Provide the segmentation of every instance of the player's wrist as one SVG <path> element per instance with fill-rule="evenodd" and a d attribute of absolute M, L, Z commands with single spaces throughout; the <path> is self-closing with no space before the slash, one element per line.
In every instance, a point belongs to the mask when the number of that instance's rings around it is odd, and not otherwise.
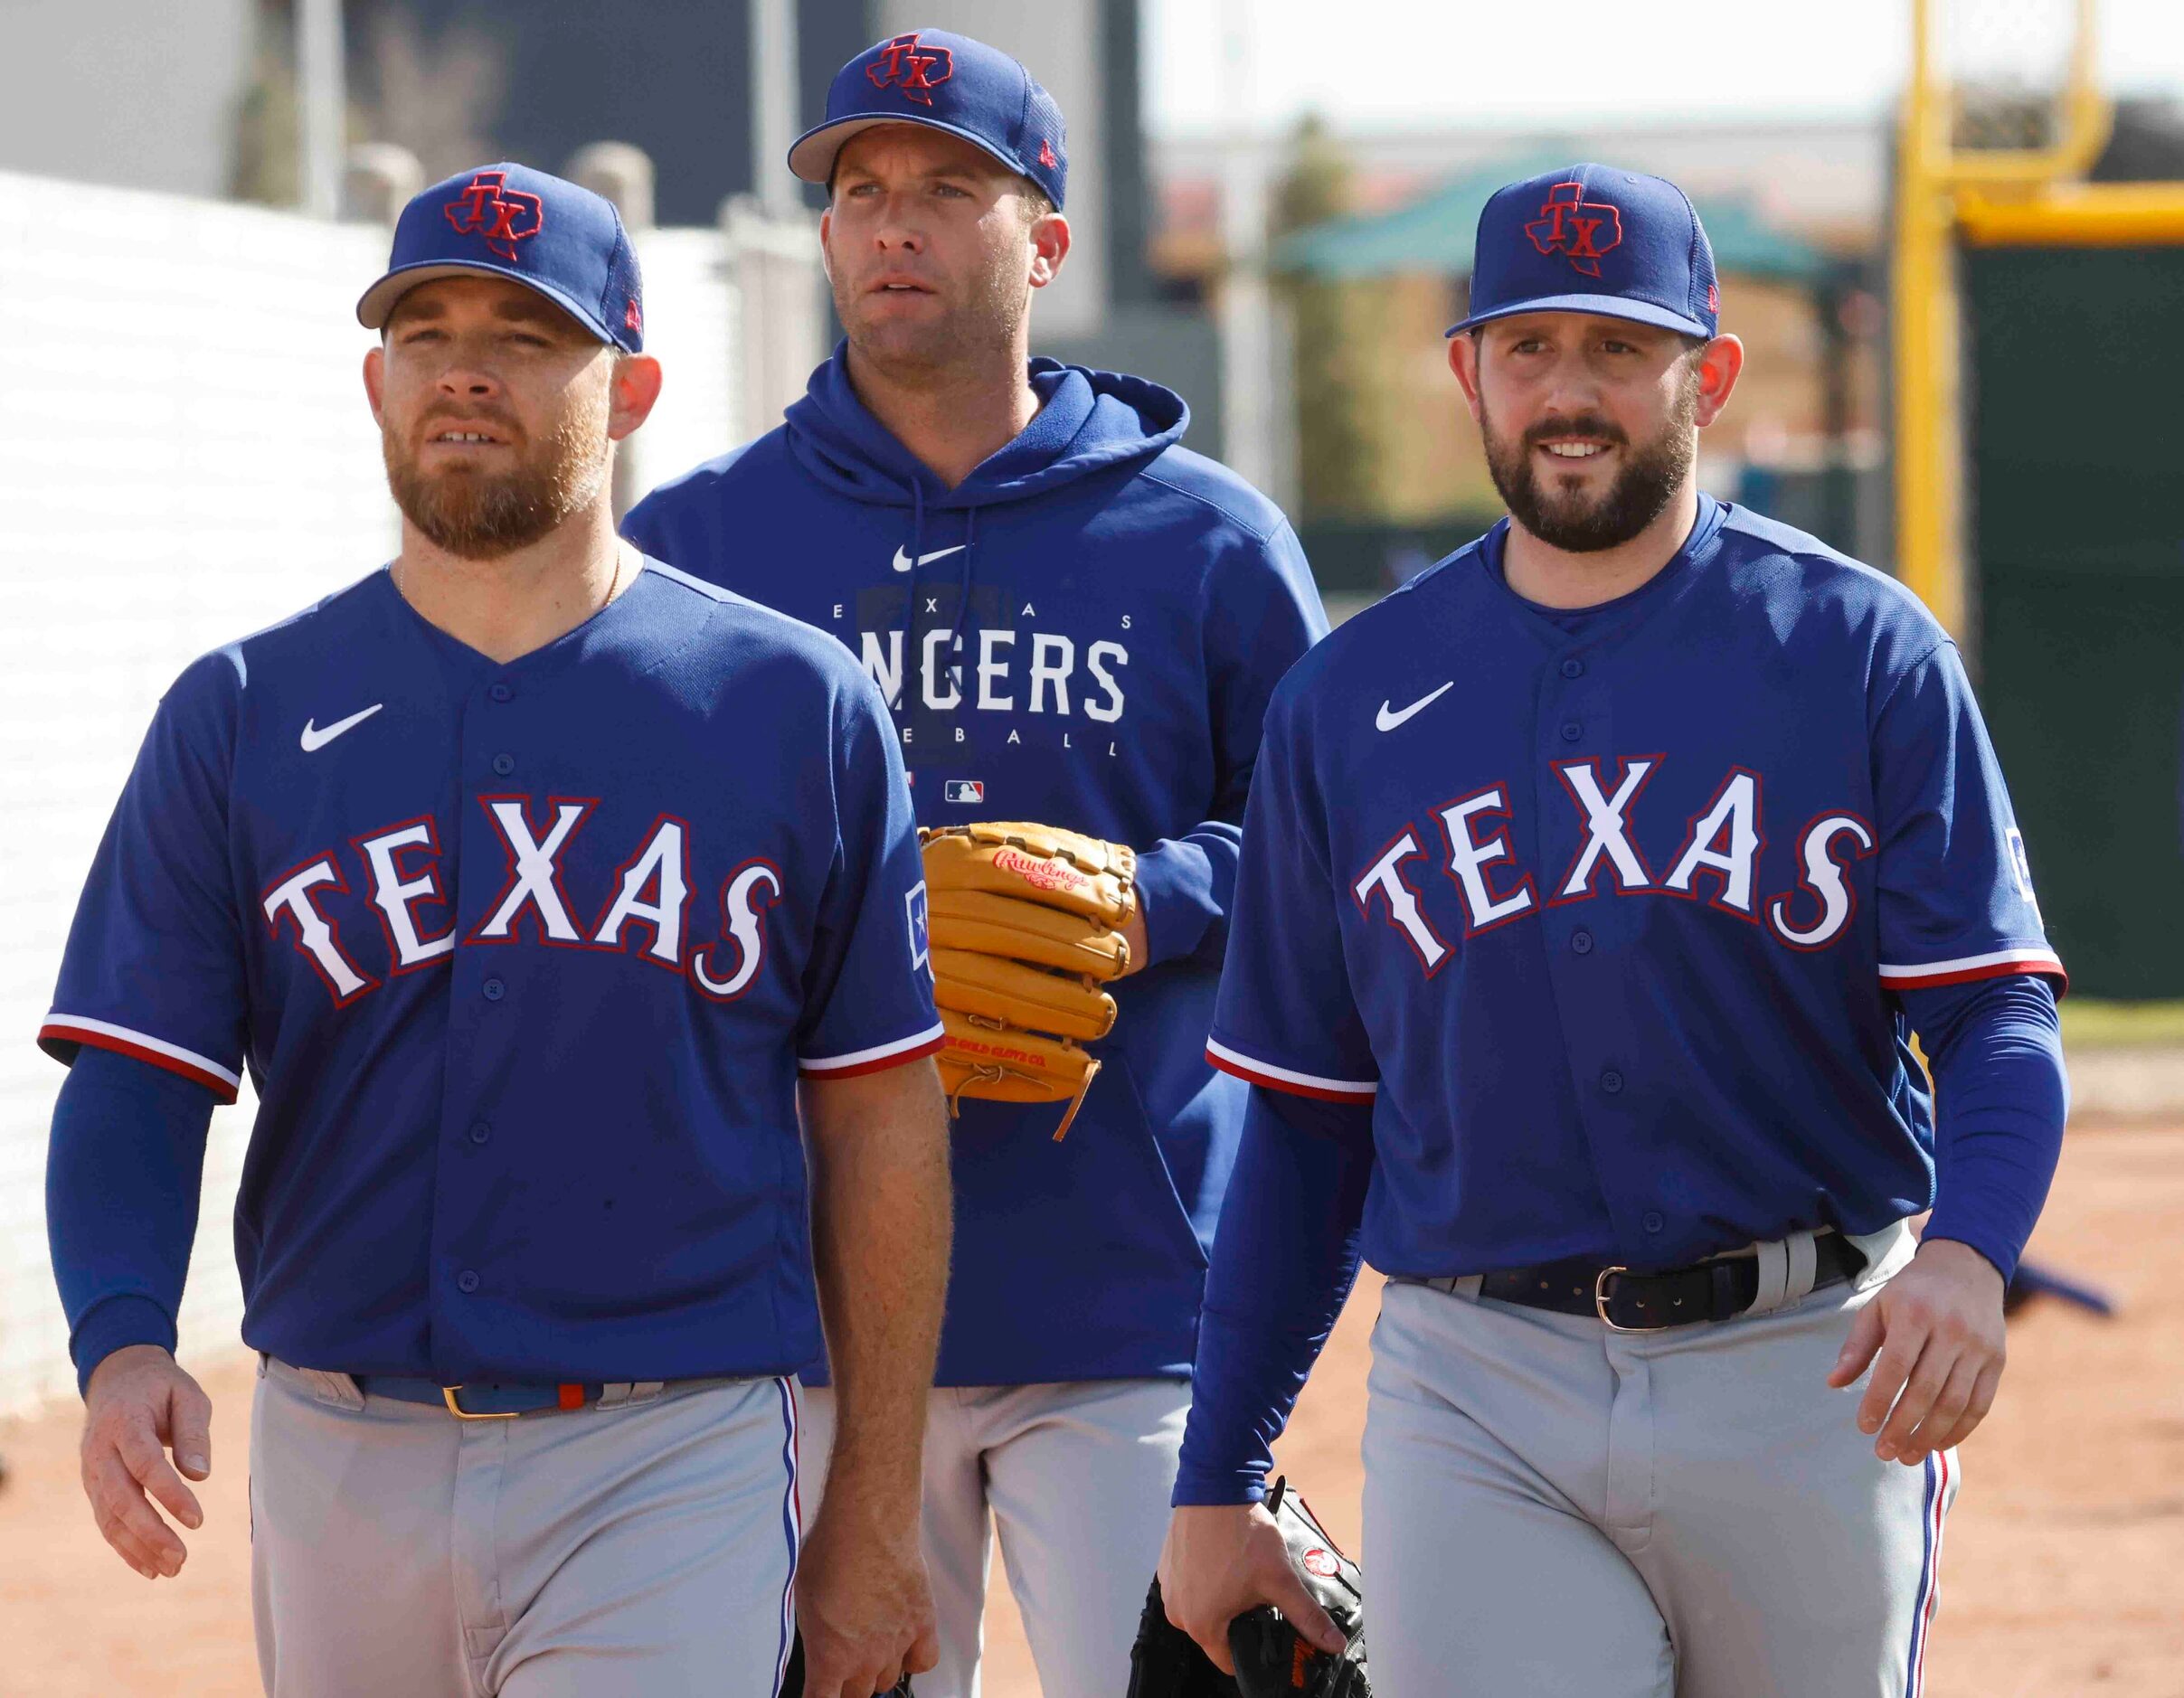
<path fill-rule="evenodd" d="M 922 1487 L 917 1458 L 877 1457 L 844 1459 L 837 1451 L 830 1460 L 821 1514 L 838 1523 L 853 1524 L 865 1535 L 889 1533 L 904 1524 L 915 1525 L 922 1501 Z"/>
<path fill-rule="evenodd" d="M 77 1365 L 80 1392 L 88 1399 L 94 1381 L 104 1368 L 115 1372 L 154 1356 L 172 1362 L 175 1339 L 175 1322 L 163 1307 L 147 1297 L 126 1295 L 106 1299 L 89 1311 L 79 1323 L 71 1339 L 71 1352 Z"/>
<path fill-rule="evenodd" d="M 1180 1471 L 1171 1493 L 1170 1506 L 1177 1512 L 1200 1509 L 1248 1509 L 1264 1501 L 1266 1491 L 1262 1472 L 1242 1469 L 1220 1473 L 1206 1473 L 1195 1470 Z"/>
<path fill-rule="evenodd" d="M 1946 1232 L 1937 1233 L 1930 1230 L 1921 1241 L 1916 1259 L 1979 1285 L 1990 1285 L 1998 1301 L 2009 1278 L 1995 1256 L 1976 1243 Z"/>

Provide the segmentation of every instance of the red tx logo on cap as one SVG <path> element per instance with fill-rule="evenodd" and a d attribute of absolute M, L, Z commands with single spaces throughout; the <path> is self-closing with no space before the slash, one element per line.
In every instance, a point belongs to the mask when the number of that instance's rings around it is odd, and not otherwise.
<path fill-rule="evenodd" d="M 1535 247 L 1543 256 L 1563 251 L 1577 272 L 1594 278 L 1601 277 L 1600 259 L 1621 244 L 1623 240 L 1620 209 L 1609 203 L 1585 201 L 1583 185 L 1574 181 L 1555 184 L 1540 209 L 1540 217 L 1523 227 Z"/>
<path fill-rule="evenodd" d="M 446 218 L 459 233 L 482 234 L 488 250 L 514 262 L 518 257 L 516 242 L 535 236 L 543 227 L 543 201 L 535 194 L 505 189 L 505 172 L 481 172 L 443 208 Z"/>
<path fill-rule="evenodd" d="M 893 38 L 878 50 L 878 57 L 866 69 L 867 79 L 879 90 L 900 85 L 906 99 L 931 107 L 933 103 L 931 90 L 952 76 L 952 51 L 943 46 L 922 46 L 915 33 Z"/>

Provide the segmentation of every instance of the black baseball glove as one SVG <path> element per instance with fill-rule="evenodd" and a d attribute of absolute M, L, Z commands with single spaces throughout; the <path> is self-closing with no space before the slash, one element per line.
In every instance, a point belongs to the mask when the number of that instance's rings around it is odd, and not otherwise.
<path fill-rule="evenodd" d="M 1292 1565 L 1311 1594 L 1347 1637 L 1346 1650 L 1335 1656 L 1317 1650 L 1274 1608 L 1263 1607 L 1246 1612 L 1229 1624 L 1229 1646 L 1238 1674 L 1233 1678 L 1221 1673 L 1192 1639 L 1168 1621 L 1157 1577 L 1152 1583 L 1132 1652 L 1129 1698 L 1370 1698 L 1364 1627 L 1361 1570 L 1335 1545 L 1301 1498 L 1287 1492 L 1286 1480 L 1278 1478 L 1265 1504 L 1283 1534 Z"/>

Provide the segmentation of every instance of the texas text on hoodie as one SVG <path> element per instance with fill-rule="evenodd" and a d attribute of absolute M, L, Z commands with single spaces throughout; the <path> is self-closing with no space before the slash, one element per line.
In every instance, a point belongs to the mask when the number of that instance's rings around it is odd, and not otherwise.
<path fill-rule="evenodd" d="M 1093 1047 L 1105 1062 L 1064 1142 L 1050 1139 L 1061 1107 L 964 1101 L 954 1128 L 955 1248 L 938 1383 L 975 1386 L 1189 1373 L 1206 1257 L 1241 1125 L 1245 1089 L 1204 1062 L 1246 797 L 1271 689 L 1328 626 L 1298 540 L 1278 508 L 1230 471 L 1177 445 L 1189 416 L 1179 396 L 1145 380 L 1034 360 L 1030 378 L 1043 407 L 1026 429 L 950 490 L 857 401 L 838 347 L 775 431 L 657 490 L 629 514 L 625 533 L 648 552 L 833 633 L 859 655 L 893 707 L 921 825 L 1019 817 L 1078 829 L 1136 847 L 1152 965 L 1112 986 L 1121 1013 L 1112 1034 Z"/>

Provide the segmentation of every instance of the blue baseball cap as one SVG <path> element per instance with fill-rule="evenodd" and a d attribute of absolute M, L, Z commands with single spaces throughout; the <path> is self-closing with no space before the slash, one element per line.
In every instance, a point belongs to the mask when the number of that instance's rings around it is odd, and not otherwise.
<path fill-rule="evenodd" d="M 844 65 L 830 83 L 824 120 L 795 141 L 787 158 L 791 173 L 808 183 L 828 184 L 838 151 L 856 134 L 882 124 L 912 123 L 950 133 L 971 143 L 1036 185 L 1058 210 L 1063 206 L 1067 170 L 1064 121 L 1057 103 L 1018 61 L 997 49 L 960 34 L 922 28 L 881 41 Z"/>
<path fill-rule="evenodd" d="M 388 269 L 359 299 L 355 315 L 365 328 L 381 329 L 403 293 L 422 283 L 450 276 L 479 274 L 501 277 L 530 288 L 562 307 L 602 341 L 633 354 L 643 348 L 640 269 L 613 203 L 574 184 L 511 162 L 463 171 L 420 193 L 404 207 L 395 228 Z"/>
<path fill-rule="evenodd" d="M 1494 319 L 1528 312 L 1591 313 L 1653 325 L 1710 339 L 1718 334 L 1719 297 L 1713 251 L 1692 203 L 1680 189 L 1662 178 L 1580 163 L 1503 187 L 1490 197 L 1479 218 L 1468 316 L 1447 332 L 1451 336 Z"/>

